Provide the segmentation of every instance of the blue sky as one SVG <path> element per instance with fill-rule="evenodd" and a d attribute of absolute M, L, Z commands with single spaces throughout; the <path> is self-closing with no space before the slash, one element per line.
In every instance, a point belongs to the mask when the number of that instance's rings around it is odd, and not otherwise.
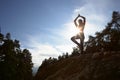
<path fill-rule="evenodd" d="M 86 17 L 87 21 L 85 28 L 85 41 L 87 41 L 89 35 L 94 35 L 95 32 L 100 31 L 105 28 L 105 25 L 110 21 L 111 17 L 113 11 L 120 11 L 120 0 L 0 0 L 0 25 L 2 29 L 2 33 L 6 34 L 4 33 L 10 32 L 12 36 L 13 39 L 17 39 L 20 41 L 21 47 L 22 48 L 28 48 L 32 54 L 33 58 L 34 67 L 38 67 L 45 58 L 53 57 L 57 57 L 58 55 L 62 55 L 63 52 L 69 52 L 69 55 L 72 50 L 72 48 L 76 46 L 73 42 L 70 41 L 70 37 L 76 34 L 76 29 L 73 23 L 74 18 L 80 13 L 82 15 Z"/>

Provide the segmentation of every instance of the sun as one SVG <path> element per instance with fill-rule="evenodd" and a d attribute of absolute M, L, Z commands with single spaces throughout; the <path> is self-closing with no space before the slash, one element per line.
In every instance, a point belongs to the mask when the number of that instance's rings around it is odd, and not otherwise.
<path fill-rule="evenodd" d="M 66 37 L 67 39 L 71 37 L 77 35 L 75 34 L 79 33 L 79 29 L 72 23 L 74 22 L 69 22 L 71 23 L 65 24 L 65 25 L 62 31 L 63 32 L 61 32 L 65 39 Z"/>
<path fill-rule="evenodd" d="M 73 26 L 71 26 L 70 28 L 70 32 L 69 30 L 71 36 L 73 36 L 77 34 L 78 32 L 79 34 L 79 29 L 77 27 Z"/>

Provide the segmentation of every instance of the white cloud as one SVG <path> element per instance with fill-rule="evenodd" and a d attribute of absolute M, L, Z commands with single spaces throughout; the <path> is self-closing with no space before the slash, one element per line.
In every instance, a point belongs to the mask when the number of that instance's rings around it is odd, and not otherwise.
<path fill-rule="evenodd" d="M 58 56 L 63 54 L 64 53 L 69 52 L 69 54 L 72 50 L 72 48 L 70 44 L 66 42 L 63 42 L 59 45 L 52 45 L 51 43 L 45 42 L 44 43 L 40 42 L 42 40 L 37 37 L 38 36 L 27 35 L 26 47 L 29 49 L 32 54 L 32 60 L 34 64 L 34 68 L 36 68 L 37 69 L 45 58 L 48 59 L 50 57 L 52 57 L 57 58 Z M 53 35 L 48 35 L 51 36 Z"/>
<path fill-rule="evenodd" d="M 70 45 L 66 44 L 61 44 L 63 45 L 57 45 L 56 48 L 58 50 L 62 53 L 66 53 L 65 52 L 71 53 L 72 51 L 72 45 L 68 44 Z"/>
<path fill-rule="evenodd" d="M 41 56 L 48 57 L 52 56 L 55 57 L 59 55 L 59 52 L 53 47 L 55 46 L 53 46 L 46 42 L 47 43 L 41 43 L 40 40 L 36 39 L 37 38 L 33 36 L 32 38 L 32 36 L 28 36 L 28 46 L 27 44 L 28 48 L 32 51 L 30 52 L 33 52 L 32 56 L 33 54 L 33 58 L 34 60 L 34 56 L 39 57 Z"/>

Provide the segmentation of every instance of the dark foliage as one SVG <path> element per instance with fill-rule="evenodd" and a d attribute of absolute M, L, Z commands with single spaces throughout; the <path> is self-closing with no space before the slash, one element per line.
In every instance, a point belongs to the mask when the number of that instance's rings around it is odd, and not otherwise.
<path fill-rule="evenodd" d="M 93 52 L 104 51 L 119 51 L 120 49 L 120 13 L 115 11 L 114 11 L 112 15 L 112 19 L 107 25 L 105 29 L 100 32 L 96 32 L 96 36 L 95 37 L 91 36 L 89 36 L 89 40 L 85 43 L 86 50 L 84 51 L 88 52 L 92 52 L 93 54 Z"/>
<path fill-rule="evenodd" d="M 20 45 L 18 40 L 12 40 L 11 37 L 10 33 L 7 33 L 5 38 L 4 35 L 0 33 L 0 80 L 31 80 L 32 78 L 32 68 L 33 64 L 31 58 L 31 52 L 30 54 L 29 50 L 26 49 L 22 50 L 20 49 Z"/>

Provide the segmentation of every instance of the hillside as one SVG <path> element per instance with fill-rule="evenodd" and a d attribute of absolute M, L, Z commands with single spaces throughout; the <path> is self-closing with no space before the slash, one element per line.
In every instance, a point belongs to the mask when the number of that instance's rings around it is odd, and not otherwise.
<path fill-rule="evenodd" d="M 85 54 L 78 56 L 70 57 L 66 59 L 62 60 L 50 65 L 44 67 L 40 67 L 38 72 L 36 76 L 35 75 L 35 80 L 120 80 L 120 51 L 118 52 L 108 52 L 100 53 L 100 52 L 92 54 Z"/>

